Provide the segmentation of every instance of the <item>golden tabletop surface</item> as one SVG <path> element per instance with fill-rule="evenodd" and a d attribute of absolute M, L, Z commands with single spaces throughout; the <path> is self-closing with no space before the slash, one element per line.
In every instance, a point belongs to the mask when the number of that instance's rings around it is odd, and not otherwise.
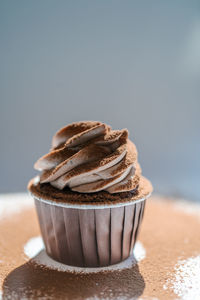
<path fill-rule="evenodd" d="M 190 202 L 180 199 L 175 200 L 160 196 L 154 196 L 147 200 L 143 222 L 139 236 L 134 252 L 134 256 L 118 265 L 112 267 L 92 270 L 69 267 L 55 262 L 46 255 L 43 246 L 33 200 L 26 194 L 6 194 L 0 196 L 0 291 L 2 299 L 151 299 L 180 299 L 187 300 L 192 299 L 199 300 L 200 298 L 200 204 Z"/>

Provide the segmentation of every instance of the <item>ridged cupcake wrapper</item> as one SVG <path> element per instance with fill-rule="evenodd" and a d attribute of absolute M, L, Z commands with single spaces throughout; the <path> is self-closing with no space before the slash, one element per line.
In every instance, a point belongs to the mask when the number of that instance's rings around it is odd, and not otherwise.
<path fill-rule="evenodd" d="M 132 253 L 134 245 L 136 241 L 144 212 L 145 200 L 125 206 L 96 209 L 82 209 L 67 207 L 63 207 L 55 205 L 35 199 L 35 203 L 36 207 L 42 235 L 46 248 L 47 254 L 55 260 L 68 265 L 83 267 L 102 267 L 118 263 L 126 259 Z"/>

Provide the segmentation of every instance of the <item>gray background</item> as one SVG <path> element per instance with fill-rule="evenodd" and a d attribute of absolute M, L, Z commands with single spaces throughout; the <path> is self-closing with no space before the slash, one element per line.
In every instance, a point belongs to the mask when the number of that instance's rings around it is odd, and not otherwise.
<path fill-rule="evenodd" d="M 48 151 L 52 135 L 62 126 L 74 121 L 90 119 L 99 120 L 109 123 L 114 129 L 129 128 L 131 140 L 136 143 L 139 153 L 139 158 L 144 174 L 152 180 L 156 192 L 174 195 L 181 195 L 195 199 L 200 199 L 199 184 L 200 158 L 200 16 L 200 1 L 192 1 L 60 1 L 51 0 L 35 1 L 8 1 L 0 1 L 0 126 L 1 130 L 0 143 L 0 192 L 25 191 L 27 182 L 36 173 L 33 169 L 33 164 L 37 158 Z"/>

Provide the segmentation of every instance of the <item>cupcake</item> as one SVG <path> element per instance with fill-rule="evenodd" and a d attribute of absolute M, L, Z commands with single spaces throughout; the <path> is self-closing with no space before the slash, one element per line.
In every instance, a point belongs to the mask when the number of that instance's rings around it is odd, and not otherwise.
<path fill-rule="evenodd" d="M 52 145 L 49 153 L 41 157 L 34 165 L 35 169 L 41 171 L 40 175 L 32 179 L 27 186 L 34 199 L 41 231 L 47 254 L 55 260 L 68 265 L 83 267 L 102 267 L 118 263 L 128 258 L 133 251 L 143 217 L 146 199 L 150 196 L 152 189 L 151 183 L 141 175 L 141 169 L 137 159 L 137 151 L 135 146 L 128 138 L 128 129 L 118 130 L 112 130 L 110 126 L 100 122 L 90 121 L 74 123 L 62 128 L 53 136 Z"/>

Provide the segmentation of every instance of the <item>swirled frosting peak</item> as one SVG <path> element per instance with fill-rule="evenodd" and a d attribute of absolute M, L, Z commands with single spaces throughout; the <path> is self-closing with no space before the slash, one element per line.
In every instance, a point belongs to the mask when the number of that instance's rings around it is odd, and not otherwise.
<path fill-rule="evenodd" d="M 53 186 L 61 190 L 67 187 L 74 191 L 82 193 L 89 193 L 98 192 L 103 190 L 111 193 L 115 193 L 134 190 L 138 188 L 140 179 L 141 172 L 140 167 L 137 161 L 137 151 L 135 146 L 128 138 L 128 133 L 127 129 L 119 130 L 112 130 L 110 126 L 100 122 L 90 121 L 82 121 L 84 122 L 73 123 L 59 130 L 54 136 L 52 142 L 52 148 L 49 153 L 40 158 L 34 165 L 36 169 L 42 171 L 40 177 L 40 183 L 49 183 Z"/>

